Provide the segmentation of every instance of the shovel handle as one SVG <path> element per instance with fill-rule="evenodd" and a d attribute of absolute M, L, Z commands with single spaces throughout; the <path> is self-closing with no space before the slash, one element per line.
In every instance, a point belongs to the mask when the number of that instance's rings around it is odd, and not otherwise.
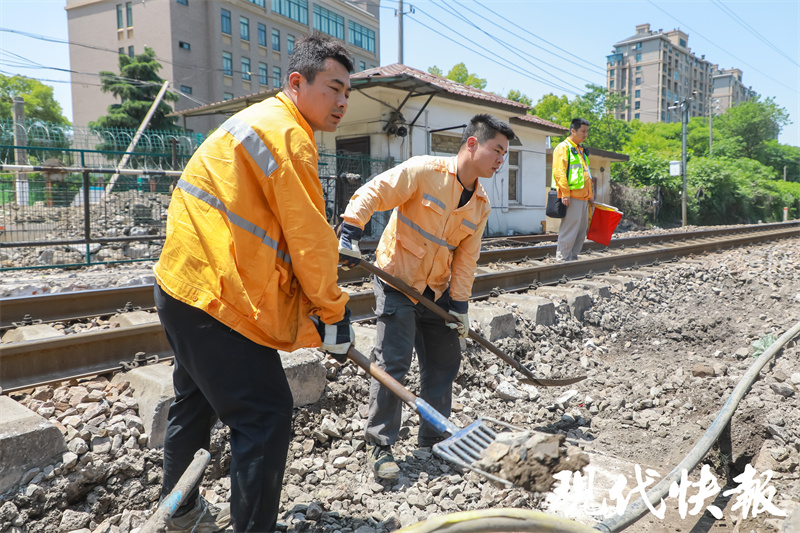
<path fill-rule="evenodd" d="M 385 281 L 413 299 L 418 301 L 424 306 L 436 314 L 447 322 L 458 322 L 457 319 L 434 302 L 421 294 L 411 286 L 399 279 L 387 273 L 373 264 L 362 259 L 357 265 Z M 471 329 L 469 331 L 469 337 L 482 346 L 502 359 L 526 377 L 535 383 L 539 381 L 531 372 L 520 363 L 505 353 L 475 331 Z"/>
<path fill-rule="evenodd" d="M 426 402 L 412 393 L 385 371 L 368 359 L 351 345 L 347 353 L 348 358 L 354 362 L 367 373 L 392 392 L 438 431 L 443 434 L 453 435 L 460 429 Z"/>

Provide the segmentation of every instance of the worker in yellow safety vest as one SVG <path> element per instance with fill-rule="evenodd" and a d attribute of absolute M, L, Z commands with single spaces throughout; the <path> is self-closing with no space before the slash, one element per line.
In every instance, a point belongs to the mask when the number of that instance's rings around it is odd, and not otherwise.
<path fill-rule="evenodd" d="M 559 198 L 566 207 L 566 213 L 560 222 L 556 255 L 556 261 L 560 262 L 576 260 L 586 238 L 588 222 L 588 210 L 593 200 L 593 186 L 587 151 L 582 144 L 587 139 L 590 123 L 582 118 L 574 118 L 570 126 L 570 135 L 555 148 L 552 155 L 552 187 L 557 189 Z"/>

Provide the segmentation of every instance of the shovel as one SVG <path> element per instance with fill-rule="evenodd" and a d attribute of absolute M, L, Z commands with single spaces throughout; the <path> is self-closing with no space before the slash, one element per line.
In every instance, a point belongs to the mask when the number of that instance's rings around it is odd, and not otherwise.
<path fill-rule="evenodd" d="M 482 453 L 495 439 L 498 433 L 490 424 L 513 431 L 523 431 L 522 429 L 492 418 L 482 417 L 463 429 L 455 425 L 429 404 L 412 393 L 390 375 L 351 346 L 347 353 L 348 358 L 355 363 L 404 402 L 422 418 L 447 438 L 433 446 L 433 453 L 445 460 L 474 471 L 493 481 L 509 486 L 514 486 L 511 482 L 489 473 L 475 466 Z"/>
<path fill-rule="evenodd" d="M 498 348 L 471 328 L 468 336 L 482 346 L 509 364 L 526 378 L 518 381 L 528 384 L 546 387 L 565 386 L 579 382 L 587 378 L 586 375 L 562 379 L 545 379 L 535 377 L 532 372 L 516 360 Z M 358 265 L 398 289 L 411 298 L 418 301 L 425 307 L 432 311 L 447 322 L 458 322 L 454 316 L 401 280 L 385 272 L 373 264 L 362 259 Z"/>

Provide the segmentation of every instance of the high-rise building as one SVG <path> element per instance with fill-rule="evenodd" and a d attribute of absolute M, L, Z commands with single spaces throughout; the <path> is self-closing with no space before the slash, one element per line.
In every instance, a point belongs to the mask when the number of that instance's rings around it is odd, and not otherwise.
<path fill-rule="evenodd" d="M 645 122 L 677 122 L 681 119 L 677 111 L 668 109 L 676 102 L 694 94 L 690 107 L 690 116 L 706 116 L 711 108 L 717 114 L 731 106 L 750 99 L 755 93 L 741 84 L 742 72 L 737 69 L 721 70 L 702 56 L 695 55 L 688 46 L 688 34 L 678 29 L 666 32 L 650 30 L 650 24 L 636 25 L 636 34 L 615 44 L 613 53 L 607 56 L 607 90 L 628 97 L 629 107 L 617 111 L 616 118 L 629 121 L 635 119 Z"/>
<path fill-rule="evenodd" d="M 158 76 L 170 82 L 169 89 L 180 93 L 180 100 L 172 105 L 177 111 L 280 87 L 289 57 L 298 38 L 316 29 L 343 40 L 353 56 L 355 71 L 379 66 L 379 0 L 66 0 L 69 35 L 73 109 L 73 123 L 83 126 L 107 113 L 107 107 L 116 101 L 113 95 L 101 93 L 98 72 L 103 71 L 119 72 L 118 54 L 133 56 L 143 52 L 146 46 L 154 50 L 162 66 Z M 188 120 L 186 127 L 204 134 L 219 123 L 219 118 L 196 117 Z"/>

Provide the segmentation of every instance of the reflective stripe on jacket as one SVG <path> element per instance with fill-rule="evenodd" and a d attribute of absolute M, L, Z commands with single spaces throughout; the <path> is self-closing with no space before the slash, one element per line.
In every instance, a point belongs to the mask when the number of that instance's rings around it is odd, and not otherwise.
<path fill-rule="evenodd" d="M 457 208 L 463 189 L 457 178 L 457 157 L 417 156 L 376 177 L 358 189 L 350 201 L 343 217 L 346 222 L 363 228 L 374 212 L 396 208 L 383 234 L 376 252 L 378 266 L 422 293 L 428 285 L 434 291 L 437 300 L 450 285 L 450 295 L 453 300 L 466 302 L 470 297 L 481 246 L 481 239 L 491 208 L 484 188 L 478 181 L 472 197 L 465 206 Z"/>
<path fill-rule="evenodd" d="M 588 160 L 582 147 L 574 144 L 568 139 L 564 139 L 554 150 L 552 156 L 552 186 L 557 188 L 559 197 L 570 197 L 578 199 L 587 200 L 593 197 L 592 183 Z"/>
<path fill-rule="evenodd" d="M 348 296 L 337 285 L 338 244 L 332 229 L 326 220 L 324 200 L 318 174 L 318 153 L 311 128 L 288 97 L 280 93 L 275 97 L 251 106 L 230 118 L 199 147 L 187 165 L 170 201 L 166 241 L 160 258 L 154 269 L 158 284 L 174 298 L 201 309 L 254 342 L 285 351 L 320 346 L 320 338 L 308 314 L 317 314 L 325 324 L 342 320 Z"/>

